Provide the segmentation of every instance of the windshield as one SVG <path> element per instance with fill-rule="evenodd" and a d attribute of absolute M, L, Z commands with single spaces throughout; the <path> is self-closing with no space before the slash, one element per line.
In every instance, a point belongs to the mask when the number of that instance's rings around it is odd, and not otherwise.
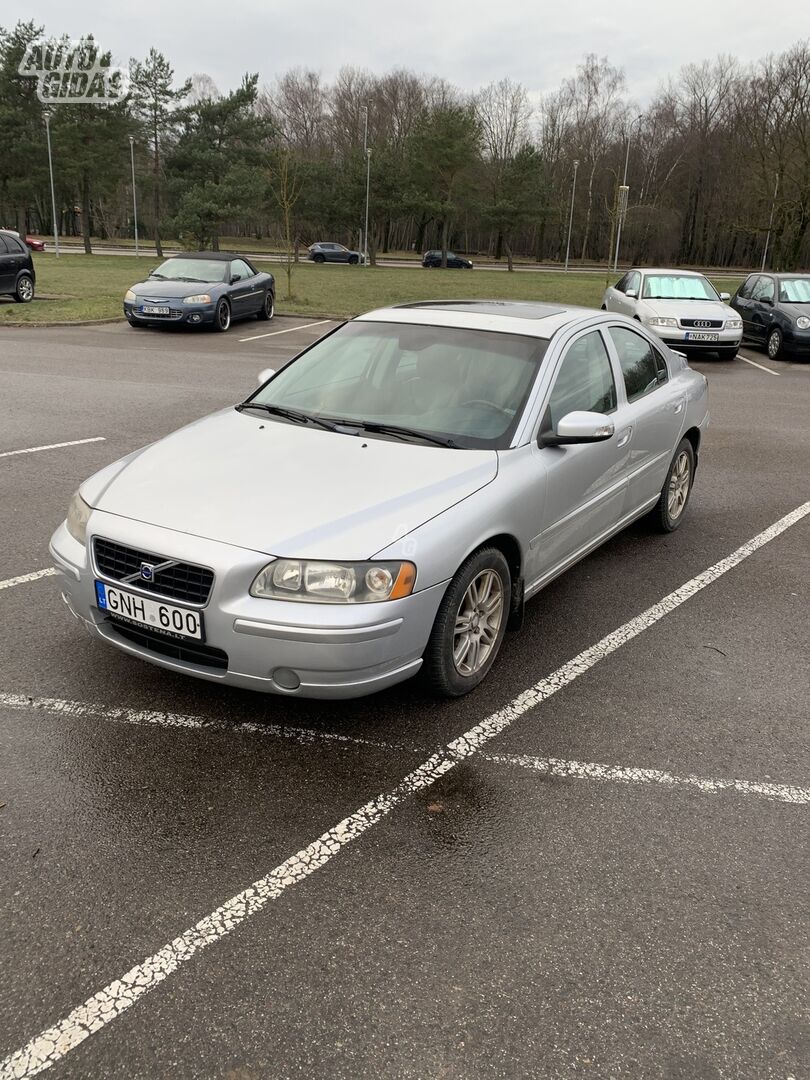
<path fill-rule="evenodd" d="M 779 298 L 781 302 L 798 303 L 810 303 L 810 278 L 796 278 L 792 279 L 781 279 L 779 283 Z"/>
<path fill-rule="evenodd" d="M 719 301 L 719 295 L 705 277 L 699 276 L 672 274 L 653 274 L 644 276 L 642 299 L 708 300 Z"/>
<path fill-rule="evenodd" d="M 226 261 L 214 260 L 190 259 L 179 257 L 175 257 L 167 260 L 154 271 L 152 276 L 158 277 L 167 280 L 190 280 L 211 283 L 226 281 L 226 273 L 229 265 Z"/>
<path fill-rule="evenodd" d="M 494 332 L 419 325 L 354 321 L 344 325 L 295 359 L 252 397 L 250 402 L 278 406 L 334 421 L 391 425 L 452 440 L 460 448 L 503 448 L 509 445 L 548 343 L 543 339 Z"/>

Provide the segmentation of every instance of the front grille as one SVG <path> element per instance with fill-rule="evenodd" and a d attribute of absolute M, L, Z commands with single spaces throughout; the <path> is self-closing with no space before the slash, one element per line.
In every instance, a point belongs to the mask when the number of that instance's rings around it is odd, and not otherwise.
<path fill-rule="evenodd" d="M 179 310 L 172 310 L 169 314 L 159 313 L 147 313 L 136 309 L 135 316 L 147 320 L 178 320 L 182 318 L 183 312 Z"/>
<path fill-rule="evenodd" d="M 723 324 L 722 320 L 698 319 L 680 319 L 680 325 L 685 328 L 706 329 L 718 329 L 722 328 Z"/>
<path fill-rule="evenodd" d="M 132 548 L 97 536 L 94 540 L 95 562 L 100 573 L 110 579 L 148 593 L 203 606 L 208 600 L 214 579 L 213 571 L 208 568 L 184 562 L 174 562 L 164 555 Z M 156 567 L 151 581 L 144 580 L 140 575 L 142 563 Z M 162 568 L 163 563 L 171 564 Z"/>
<path fill-rule="evenodd" d="M 147 627 L 135 627 L 113 616 L 108 616 L 106 623 L 113 626 L 115 633 L 143 649 L 169 658 L 204 667 L 227 670 L 228 664 L 228 656 L 224 651 L 195 641 L 187 640 L 182 641 L 165 636 Z"/>

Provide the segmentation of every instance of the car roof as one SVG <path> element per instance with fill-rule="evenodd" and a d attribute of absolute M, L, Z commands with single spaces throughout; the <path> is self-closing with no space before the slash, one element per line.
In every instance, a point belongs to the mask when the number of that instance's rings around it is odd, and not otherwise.
<path fill-rule="evenodd" d="M 393 322 L 495 331 L 548 339 L 562 327 L 574 322 L 601 314 L 598 310 L 579 307 L 516 301 L 488 300 L 447 300 L 418 302 L 378 309 L 357 316 L 357 321 Z"/>
<path fill-rule="evenodd" d="M 706 277 L 703 273 L 697 271 L 685 270 L 674 268 L 635 267 L 628 272 L 637 272 L 643 274 L 655 274 L 684 276 L 701 277 Z"/>
<path fill-rule="evenodd" d="M 229 262 L 235 259 L 244 257 L 232 253 L 222 252 L 204 251 L 200 252 L 179 253 L 178 255 L 170 256 L 170 258 L 181 258 L 195 260 L 200 260 Z"/>

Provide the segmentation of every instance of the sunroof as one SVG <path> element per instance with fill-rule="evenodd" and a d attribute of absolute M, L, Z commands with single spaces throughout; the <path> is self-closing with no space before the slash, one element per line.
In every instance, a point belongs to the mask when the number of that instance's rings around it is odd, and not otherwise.
<path fill-rule="evenodd" d="M 458 311 L 525 319 L 538 320 L 563 312 L 565 308 L 539 303 L 489 300 L 469 301 L 462 300 L 458 301 L 423 301 L 398 306 L 406 308 L 432 308 L 441 310 Z"/>

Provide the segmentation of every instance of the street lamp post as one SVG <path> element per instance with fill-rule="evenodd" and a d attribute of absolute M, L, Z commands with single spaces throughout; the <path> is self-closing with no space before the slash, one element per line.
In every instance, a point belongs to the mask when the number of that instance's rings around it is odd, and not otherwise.
<path fill-rule="evenodd" d="M 47 147 L 49 167 L 52 210 L 52 216 L 54 235 L 55 254 L 58 259 L 60 254 L 58 230 L 58 225 L 56 215 L 56 205 L 52 158 L 49 122 L 50 120 L 50 110 L 46 107 L 43 111 L 46 130 Z"/>
<path fill-rule="evenodd" d="M 579 163 L 579 159 L 574 159 L 573 164 L 574 170 L 573 175 L 571 201 L 570 208 L 568 230 L 565 264 L 565 271 L 569 270 L 569 262 L 571 239 L 572 225 L 577 173 Z"/>
<path fill-rule="evenodd" d="M 131 157 L 132 195 L 133 206 L 134 224 L 135 256 L 139 256 L 139 244 L 138 229 L 137 206 L 135 176 L 134 149 L 134 138 L 131 134 L 129 138 Z"/>
<path fill-rule="evenodd" d="M 371 149 L 366 147 L 366 189 L 365 212 L 364 235 L 364 265 L 368 267 L 368 228 L 369 206 L 370 176 L 370 171 Z"/>
<path fill-rule="evenodd" d="M 629 126 L 627 136 L 626 152 L 622 185 L 625 190 L 625 200 L 627 199 L 628 190 L 627 187 L 627 179 L 629 160 L 629 155 L 632 132 L 633 127 L 643 119 L 643 114 L 639 114 L 636 118 Z M 623 221 L 626 211 L 626 200 L 625 202 L 624 213 L 620 212 L 618 216 L 616 244 L 613 268 L 615 272 L 617 268 Z"/>
<path fill-rule="evenodd" d="M 762 258 L 761 271 L 765 272 L 766 263 L 774 217 L 776 201 L 779 187 L 779 174 L 777 173 L 768 229 Z"/>

